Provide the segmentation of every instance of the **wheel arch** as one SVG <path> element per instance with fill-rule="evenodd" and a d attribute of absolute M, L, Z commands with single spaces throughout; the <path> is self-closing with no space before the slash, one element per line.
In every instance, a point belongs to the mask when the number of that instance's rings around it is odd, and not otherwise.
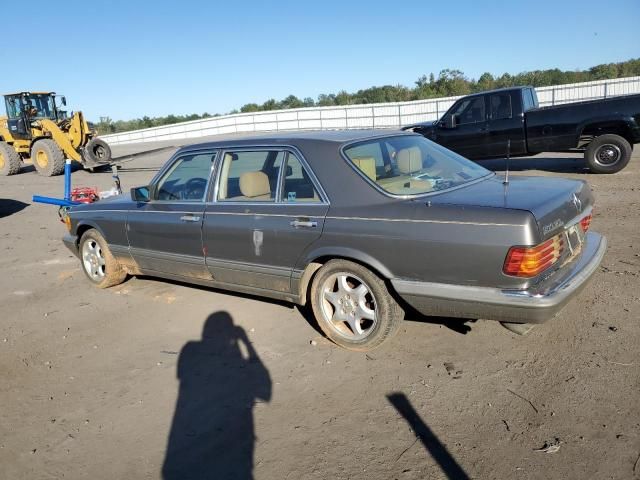
<path fill-rule="evenodd" d="M 77 238 L 76 242 L 78 247 L 79 245 L 80 239 L 85 232 L 91 229 L 95 229 L 108 243 L 106 236 L 102 228 L 100 228 L 96 222 L 89 220 L 80 220 L 77 225 L 75 230 Z"/>
<path fill-rule="evenodd" d="M 297 294 L 298 292 L 298 304 L 303 305 L 307 304 L 310 287 L 317 271 L 330 260 L 339 259 L 347 260 L 361 265 L 370 270 L 386 282 L 394 276 L 391 271 L 382 263 L 370 255 L 366 253 L 356 249 L 345 247 L 324 247 L 309 253 L 305 260 L 305 267 L 298 283 Z"/>
<path fill-rule="evenodd" d="M 584 123 L 579 130 L 578 138 L 587 137 L 591 137 L 595 138 L 602 135 L 609 134 L 617 135 L 627 140 L 633 149 L 634 141 L 633 130 L 630 121 L 619 117 L 613 117 L 611 118 L 605 118 L 593 121 L 589 121 Z"/>

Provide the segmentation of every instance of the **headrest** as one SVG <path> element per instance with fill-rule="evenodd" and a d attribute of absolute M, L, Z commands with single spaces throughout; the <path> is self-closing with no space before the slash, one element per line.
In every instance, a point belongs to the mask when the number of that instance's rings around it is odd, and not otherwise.
<path fill-rule="evenodd" d="M 408 174 L 420 171 L 422 168 L 422 156 L 419 147 L 409 147 L 398 151 L 396 158 L 399 171 L 404 174 Z"/>
<path fill-rule="evenodd" d="M 376 181 L 377 176 L 376 173 L 376 168 L 375 159 L 372 157 L 356 157 L 352 159 L 352 160 L 356 167 L 357 167 L 368 177 L 374 181 Z"/>
<path fill-rule="evenodd" d="M 265 195 L 269 195 L 271 191 L 270 188 L 268 176 L 262 171 L 254 171 L 250 172 L 246 172 L 240 175 L 239 184 L 240 190 L 243 196 L 251 198 Z"/>

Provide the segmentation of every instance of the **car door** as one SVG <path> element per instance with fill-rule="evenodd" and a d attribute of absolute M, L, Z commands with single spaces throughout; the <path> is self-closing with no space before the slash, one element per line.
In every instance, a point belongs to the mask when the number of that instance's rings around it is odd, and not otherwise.
<path fill-rule="evenodd" d="M 438 122 L 436 130 L 436 141 L 447 148 L 468 158 L 483 158 L 489 156 L 487 143 L 488 139 L 485 97 L 481 95 L 460 99 L 444 116 L 454 115 L 456 124 L 451 128 L 446 127 L 444 122 Z"/>
<path fill-rule="evenodd" d="M 489 112 L 488 119 L 488 131 L 487 146 L 490 157 L 506 157 L 508 152 L 511 155 L 518 155 L 526 152 L 524 125 L 524 117 L 512 100 L 513 91 L 504 91 L 488 95 Z"/>
<path fill-rule="evenodd" d="M 128 213 L 127 232 L 131 255 L 143 271 L 166 273 L 184 277 L 211 278 L 204 259 L 202 240 L 202 228 L 205 206 L 205 200 L 216 155 L 216 151 L 196 151 L 180 153 L 159 175 L 158 179 L 149 187 L 149 201 L 140 202 Z"/>
<path fill-rule="evenodd" d="M 329 205 L 326 195 L 301 155 L 291 147 L 229 149 L 222 152 L 217 174 L 217 186 L 206 206 L 203 237 L 207 265 L 215 281 L 226 284 L 284 292 L 290 292 L 291 275 L 296 263 L 306 249 L 320 237 Z"/>

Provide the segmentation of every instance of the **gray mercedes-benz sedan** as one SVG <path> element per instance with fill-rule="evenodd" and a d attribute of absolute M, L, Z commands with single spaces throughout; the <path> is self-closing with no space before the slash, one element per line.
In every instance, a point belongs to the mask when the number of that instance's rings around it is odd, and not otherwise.
<path fill-rule="evenodd" d="M 308 301 L 321 328 L 337 345 L 354 350 L 372 349 L 396 331 L 408 304 L 425 315 L 491 319 L 514 323 L 538 323 L 554 317 L 596 271 L 606 249 L 606 238 L 589 230 L 594 199 L 586 182 L 559 178 L 512 177 L 510 182 L 415 133 L 368 130 L 291 133 L 226 140 L 179 148 L 148 185 L 132 189 L 132 193 L 70 208 L 66 222 L 70 231 L 63 241 L 79 258 L 89 281 L 102 289 L 123 282 L 128 275 L 150 275 L 291 301 L 304 306 Z"/>

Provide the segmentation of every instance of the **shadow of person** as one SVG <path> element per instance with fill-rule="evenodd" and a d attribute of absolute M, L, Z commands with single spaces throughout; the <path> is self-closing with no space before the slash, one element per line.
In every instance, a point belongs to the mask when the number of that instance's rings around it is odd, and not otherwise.
<path fill-rule="evenodd" d="M 180 382 L 180 387 L 161 476 L 166 480 L 205 479 L 252 479 L 253 457 L 255 435 L 252 409 L 256 400 L 269 401 L 271 397 L 271 379 L 268 371 L 260 360 L 243 329 L 233 323 L 233 318 L 226 312 L 222 311 L 211 314 L 205 322 L 201 341 L 189 341 L 182 349 L 178 360 L 177 375 Z"/>
<path fill-rule="evenodd" d="M 17 200 L 0 198 L 0 218 L 6 217 L 19 212 L 29 206 L 30 204 L 25 203 Z"/>

